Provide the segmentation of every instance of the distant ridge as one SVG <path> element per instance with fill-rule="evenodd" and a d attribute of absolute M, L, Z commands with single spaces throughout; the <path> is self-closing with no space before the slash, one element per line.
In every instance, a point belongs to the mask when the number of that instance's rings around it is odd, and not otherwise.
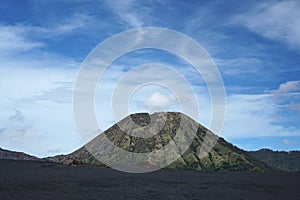
<path fill-rule="evenodd" d="M 150 138 L 138 138 L 127 134 L 119 128 L 117 124 L 114 125 L 95 138 L 87 144 L 92 146 L 100 142 L 104 133 L 111 142 L 129 152 L 150 152 L 167 144 L 172 140 L 179 128 L 180 120 L 183 119 L 187 122 L 183 127 L 180 127 L 185 134 L 189 134 L 192 131 L 190 127 L 198 127 L 198 130 L 194 139 L 188 150 L 173 163 L 165 168 L 178 169 L 190 169 L 204 171 L 275 171 L 277 170 L 254 157 L 247 152 L 229 143 L 222 138 L 219 138 L 215 146 L 209 154 L 205 157 L 200 159 L 198 155 L 204 138 L 206 134 L 211 134 L 211 136 L 216 136 L 210 131 L 189 117 L 181 113 L 175 112 L 168 112 L 164 113 L 155 113 L 151 116 L 146 113 L 139 113 L 131 115 L 118 122 L 126 126 L 126 130 L 136 132 L 136 126 L 131 128 L 131 119 L 139 126 L 145 126 L 150 123 L 151 119 L 156 121 L 153 122 L 158 126 L 161 121 L 159 120 L 162 115 L 166 116 L 166 120 L 162 129 L 154 136 Z M 57 162 L 76 163 L 104 166 L 103 164 L 96 159 L 83 147 L 74 152 L 64 156 L 62 155 L 50 158 L 49 159 Z M 115 155 L 114 159 L 122 159 Z M 166 155 L 158 155 L 162 157 Z"/>
<path fill-rule="evenodd" d="M 37 157 L 26 154 L 22 152 L 20 152 L 5 150 L 0 148 L 0 159 L 4 159 L 19 160 L 32 160 L 34 161 L 43 160 L 38 158 Z"/>
<path fill-rule="evenodd" d="M 251 151 L 248 153 L 253 156 L 269 165 L 282 170 L 283 171 L 300 171 L 300 151 L 291 151 L 287 152 L 283 151 L 275 151 L 268 149 L 260 149 L 262 150 L 255 151 Z"/>

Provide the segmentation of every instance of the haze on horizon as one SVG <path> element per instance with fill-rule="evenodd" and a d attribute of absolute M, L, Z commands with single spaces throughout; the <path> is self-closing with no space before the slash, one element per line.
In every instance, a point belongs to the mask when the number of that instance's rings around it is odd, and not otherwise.
<path fill-rule="evenodd" d="M 0 148 L 22 151 L 40 157 L 72 152 L 83 145 L 76 132 L 72 109 L 72 93 L 77 74 L 81 64 L 92 49 L 101 42 L 113 35 L 133 28 L 152 27 L 164 27 L 184 33 L 202 45 L 217 65 L 221 73 L 226 91 L 226 117 L 222 137 L 237 146 L 246 150 L 256 150 L 262 148 L 268 148 L 276 150 L 299 150 L 300 144 L 300 19 L 300 3 L 296 1 L 271 1 L 242 2 L 230 0 L 225 2 L 213 1 L 137 1 L 133 0 L 109 1 L 43 1 L 29 0 L 21 1 L 3 1 L 0 5 L 0 131 Z M 176 70 L 187 79 L 193 88 L 198 100 L 200 116 L 197 121 L 208 128 L 211 113 L 210 96 L 203 80 L 186 61 L 167 52 L 148 49 L 129 53 L 116 60 L 105 73 L 105 78 L 100 82 L 96 95 L 96 113 L 103 130 L 108 128 L 115 123 L 110 111 L 111 100 L 107 97 L 118 81 L 125 73 L 137 66 L 149 63 L 162 63 Z M 129 103 L 129 113 L 148 112 L 152 106 L 159 104 L 167 111 L 181 111 L 174 95 L 169 90 L 156 86 L 149 86 L 135 92 Z M 150 68 L 136 75 L 141 79 L 150 79 L 158 74 Z M 169 82 L 168 74 L 163 74 Z"/>

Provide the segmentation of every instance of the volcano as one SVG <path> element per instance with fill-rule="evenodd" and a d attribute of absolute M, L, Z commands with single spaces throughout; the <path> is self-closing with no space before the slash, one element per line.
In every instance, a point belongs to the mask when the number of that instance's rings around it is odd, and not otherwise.
<path fill-rule="evenodd" d="M 158 153 L 143 157 L 141 160 L 135 160 L 136 164 L 142 167 L 161 166 L 167 169 L 188 169 L 204 171 L 272 171 L 277 170 L 254 157 L 247 152 L 235 146 L 219 137 L 203 126 L 188 116 L 178 112 L 160 112 L 151 115 L 147 113 L 139 113 L 130 115 L 97 136 L 83 147 L 68 155 L 62 155 L 51 158 L 51 160 L 65 163 L 69 165 L 75 164 L 106 166 L 105 162 L 99 162 L 103 160 L 117 161 L 124 160 L 124 163 L 132 161 L 132 158 L 128 158 L 126 154 L 118 153 L 107 146 L 107 142 L 103 142 L 105 138 L 124 152 L 142 154 L 157 151 Z M 182 140 L 186 142 L 188 137 L 193 139 L 189 143 L 188 148 L 184 149 L 177 148 L 177 151 L 158 151 L 164 149 L 167 145 L 173 143 L 178 134 L 182 136 L 174 145 L 178 145 Z M 157 165 L 153 159 L 154 155 L 159 158 L 169 158 L 174 160 L 167 165 Z M 207 146 L 207 142 L 215 141 L 213 148 L 203 152 Z"/>

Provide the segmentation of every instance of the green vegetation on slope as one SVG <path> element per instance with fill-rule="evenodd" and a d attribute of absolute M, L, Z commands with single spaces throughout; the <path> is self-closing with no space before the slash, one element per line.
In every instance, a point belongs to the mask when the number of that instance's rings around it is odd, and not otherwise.
<path fill-rule="evenodd" d="M 249 154 L 266 163 L 271 166 L 282 170 L 283 171 L 300 171 L 300 151 L 291 151 L 287 152 L 283 151 L 273 151 L 269 149 L 262 149 L 258 151 L 253 151 L 249 152 Z"/>
<path fill-rule="evenodd" d="M 179 132 L 185 137 L 193 135 L 194 139 L 188 149 L 182 155 L 174 154 L 178 159 L 166 168 L 177 169 L 189 169 L 205 171 L 274 171 L 273 168 L 253 157 L 246 152 L 234 146 L 227 142 L 222 138 L 219 138 L 215 146 L 205 157 L 201 158 L 199 155 L 205 136 L 213 138 L 217 136 L 207 129 L 187 116 L 183 114 L 175 112 L 169 112 L 165 113 L 155 113 L 152 115 L 145 113 L 134 114 L 127 117 L 98 136 L 86 145 L 89 148 L 97 148 L 97 145 L 106 145 L 100 143 L 104 133 L 110 141 L 115 145 L 129 152 L 142 153 L 152 152 L 154 150 L 158 150 L 170 143 Z M 72 153 L 59 158 L 60 161 L 64 161 L 68 158 L 79 160 L 81 163 L 95 165 L 103 165 L 96 159 L 84 147 Z M 157 127 L 161 127 L 158 133 L 146 138 L 132 136 L 127 134 L 128 132 L 133 133 L 138 133 L 142 130 L 138 127 L 146 127 L 151 121 L 152 126 L 147 129 L 143 129 L 142 134 L 151 132 L 156 133 L 155 130 Z M 125 159 L 124 156 L 117 154 L 109 154 L 110 158 L 114 160 Z M 141 165 L 153 165 L 151 157 L 144 160 L 140 160 Z M 169 152 L 164 154 L 160 152 L 154 156 L 162 157 L 166 157 Z M 137 126 L 133 126 L 132 120 Z M 195 135 L 194 130 L 197 130 Z"/>

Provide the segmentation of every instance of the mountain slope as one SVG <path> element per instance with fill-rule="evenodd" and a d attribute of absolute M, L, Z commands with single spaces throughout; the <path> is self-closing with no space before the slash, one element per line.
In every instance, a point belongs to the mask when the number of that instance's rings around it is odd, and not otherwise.
<path fill-rule="evenodd" d="M 300 171 L 300 151 L 291 151 L 287 152 L 281 151 L 273 151 L 269 149 L 260 149 L 262 150 L 248 152 L 251 154 L 251 155 L 273 167 L 280 169 L 284 171 Z"/>
<path fill-rule="evenodd" d="M 240 149 L 227 142 L 223 138 L 219 138 L 216 144 L 206 157 L 200 159 L 199 153 L 205 137 L 207 135 L 212 138 L 217 136 L 207 129 L 187 116 L 183 114 L 175 112 L 168 112 L 166 113 L 155 113 L 151 116 L 146 113 L 133 114 L 120 121 L 118 124 L 122 126 L 122 129 L 116 124 L 98 136 L 86 145 L 88 148 L 100 145 L 106 145 L 100 143 L 102 140 L 105 134 L 110 141 L 119 147 L 127 151 L 137 153 L 145 153 L 160 149 L 172 141 L 179 132 L 183 133 L 184 137 L 190 134 L 194 134 L 194 138 L 191 144 L 184 154 L 166 168 L 181 169 L 190 169 L 206 171 L 272 171 L 275 169 L 248 154 L 247 152 Z M 63 162 L 67 160 L 75 160 L 85 164 L 99 165 L 103 165 L 83 147 L 76 151 L 68 155 L 54 158 L 52 160 Z M 142 130 L 137 127 L 146 127 L 150 122 L 153 126 L 140 134 L 146 134 L 161 126 L 161 130 L 155 135 L 149 138 L 136 137 L 126 134 L 123 130 L 126 129 L 126 132 L 137 133 Z M 116 154 L 117 155 L 110 155 L 114 160 L 124 159 L 124 156 Z M 145 165 L 150 164 L 151 157 L 147 160 L 140 160 L 141 164 Z M 138 126 L 132 126 L 131 120 L 135 122 Z M 193 131 L 195 127 L 197 131 L 195 135 Z M 167 155 L 158 155 L 155 155 L 163 157 Z M 180 126 L 181 121 L 185 122 Z M 163 117 L 165 121 L 162 121 Z"/>
<path fill-rule="evenodd" d="M 0 148 L 0 159 L 4 159 L 19 160 L 42 160 L 38 158 L 24 153 L 22 152 L 18 152 L 6 150 Z"/>

